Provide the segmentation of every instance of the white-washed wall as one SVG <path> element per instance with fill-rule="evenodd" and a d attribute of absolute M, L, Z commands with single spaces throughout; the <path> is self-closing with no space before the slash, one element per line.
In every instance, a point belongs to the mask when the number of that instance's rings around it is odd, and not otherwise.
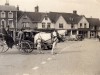
<path fill-rule="evenodd" d="M 55 29 L 70 29 L 70 25 L 68 24 L 67 23 L 63 17 L 61 16 L 60 16 L 57 21 L 55 25 Z M 59 24 L 62 23 L 63 24 L 63 28 L 59 28 Z"/>
<path fill-rule="evenodd" d="M 47 24 L 50 23 L 50 28 L 54 28 L 54 25 L 49 18 L 46 20 L 45 21 L 45 17 L 40 24 L 39 22 L 38 25 L 38 29 L 43 29 L 44 29 L 44 28 L 42 28 L 42 23 L 45 23 L 45 28 L 46 30 L 47 28 Z"/>
<path fill-rule="evenodd" d="M 81 28 L 85 28 L 84 25 L 86 22 L 86 28 L 89 28 L 89 23 L 84 16 L 79 22 L 78 24 L 78 28 L 80 28 L 80 22 L 81 24 L 82 22 L 82 27 Z"/>

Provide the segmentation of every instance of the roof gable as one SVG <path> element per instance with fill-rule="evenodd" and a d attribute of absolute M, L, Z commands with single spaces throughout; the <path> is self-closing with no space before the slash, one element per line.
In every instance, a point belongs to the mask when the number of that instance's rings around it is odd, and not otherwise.
<path fill-rule="evenodd" d="M 80 18 L 79 22 L 85 22 L 89 23 L 86 18 L 85 16 L 81 16 L 81 20 Z"/>

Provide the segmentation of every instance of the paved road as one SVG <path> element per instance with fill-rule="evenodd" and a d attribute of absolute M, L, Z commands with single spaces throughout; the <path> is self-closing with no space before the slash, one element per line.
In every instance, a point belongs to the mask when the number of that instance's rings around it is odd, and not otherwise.
<path fill-rule="evenodd" d="M 0 75 L 100 75 L 100 66 L 99 68 L 100 60 L 99 61 L 100 54 L 99 50 L 100 44 L 100 42 L 94 39 L 90 40 L 91 39 L 86 39 L 85 41 L 79 42 L 67 41 L 63 43 L 59 43 L 56 50 L 59 54 L 53 55 L 50 54 L 50 51 L 44 51 L 44 54 L 37 54 L 36 55 L 37 51 L 32 51 L 34 52 L 28 55 L 26 54 L 23 54 L 19 52 L 15 49 L 13 49 L 4 54 L 0 54 Z"/>

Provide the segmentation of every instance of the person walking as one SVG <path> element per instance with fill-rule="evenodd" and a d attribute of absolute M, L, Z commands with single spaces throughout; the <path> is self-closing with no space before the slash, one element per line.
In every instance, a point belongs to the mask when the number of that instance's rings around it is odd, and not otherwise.
<path fill-rule="evenodd" d="M 40 52 L 38 53 L 43 53 L 41 46 L 42 40 L 40 37 L 37 39 L 37 50 Z"/>
<path fill-rule="evenodd" d="M 56 46 L 58 41 L 57 37 L 54 37 L 52 47 L 51 54 L 55 54 L 54 51 L 54 50 Z"/>

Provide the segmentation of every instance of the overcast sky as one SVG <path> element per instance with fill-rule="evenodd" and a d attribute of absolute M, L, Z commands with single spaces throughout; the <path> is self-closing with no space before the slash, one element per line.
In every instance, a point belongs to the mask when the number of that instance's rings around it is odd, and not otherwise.
<path fill-rule="evenodd" d="M 71 13 L 74 11 L 72 10 L 77 10 L 78 14 L 81 15 L 86 15 L 86 17 L 91 17 L 91 16 L 95 18 L 100 18 L 100 0 L 9 0 L 10 5 L 15 5 L 15 6 L 19 5 L 20 9 L 24 11 L 34 11 L 34 8 L 37 4 L 39 7 L 39 11 L 42 12 L 50 12 L 48 11 L 57 12 L 66 12 Z M 0 0 L 0 4 L 3 5 L 5 4 L 6 0 Z"/>

